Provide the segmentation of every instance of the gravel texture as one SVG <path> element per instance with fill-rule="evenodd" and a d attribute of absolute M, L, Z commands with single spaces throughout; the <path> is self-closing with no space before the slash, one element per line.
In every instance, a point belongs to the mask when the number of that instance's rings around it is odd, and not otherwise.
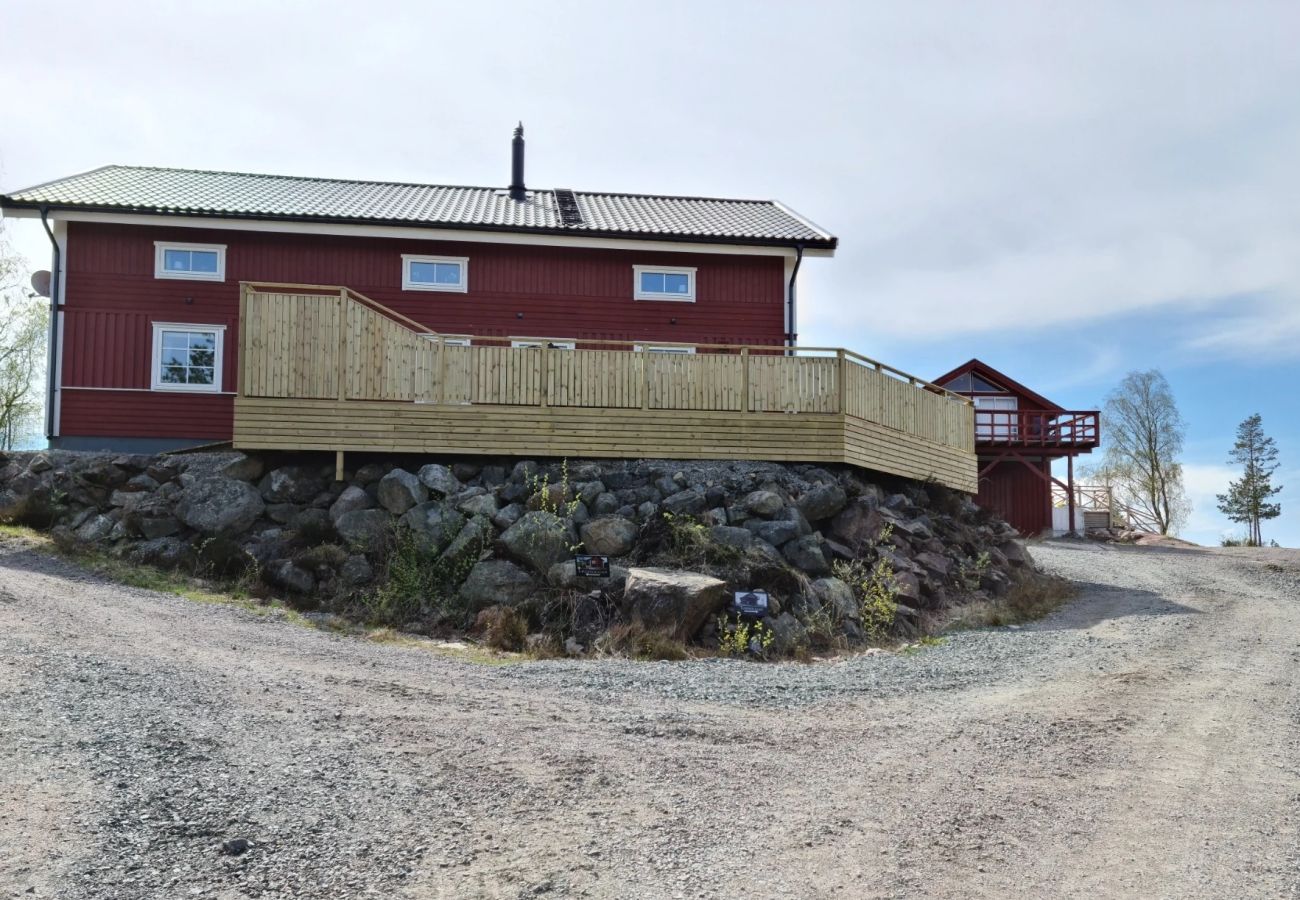
<path fill-rule="evenodd" d="M 1084 583 L 1078 600 L 1032 627 L 965 633 L 911 655 L 878 654 L 819 664 L 548 662 L 490 666 L 448 658 L 430 649 L 343 637 L 244 611 L 106 584 L 18 540 L 0 540 L 0 897 L 851 897 L 1280 897 L 1297 893 L 1297 801 L 1300 797 L 1299 556 L 1295 551 L 1201 551 L 1053 543 L 1033 547 L 1040 565 Z"/>

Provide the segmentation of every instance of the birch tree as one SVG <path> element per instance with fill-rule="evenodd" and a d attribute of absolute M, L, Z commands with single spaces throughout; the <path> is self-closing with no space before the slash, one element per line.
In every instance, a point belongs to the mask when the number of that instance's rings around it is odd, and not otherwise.
<path fill-rule="evenodd" d="M 0 233 L 0 450 L 11 450 L 25 436 L 36 428 L 43 406 L 42 402 L 48 325 L 47 301 L 26 289 L 26 269 Z"/>
<path fill-rule="evenodd" d="M 1184 490 L 1182 466 L 1179 460 L 1184 444 L 1185 425 L 1167 380 L 1158 370 L 1130 372 L 1105 401 L 1102 424 L 1103 443 L 1107 447 L 1104 464 L 1119 500 L 1150 519 L 1161 534 L 1175 534 L 1186 520 L 1190 507 Z"/>

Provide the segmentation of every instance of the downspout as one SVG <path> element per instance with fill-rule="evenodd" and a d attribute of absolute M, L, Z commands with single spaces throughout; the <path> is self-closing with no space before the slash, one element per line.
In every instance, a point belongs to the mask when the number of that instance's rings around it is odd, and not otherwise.
<path fill-rule="evenodd" d="M 41 221 L 52 246 L 53 254 L 50 289 L 51 310 L 50 315 L 48 377 L 47 394 L 45 436 L 48 442 L 54 435 L 54 422 L 57 386 L 57 354 L 59 330 L 59 303 L 61 272 L 61 253 L 59 245 L 48 222 L 48 207 L 42 206 L 40 210 Z"/>
<path fill-rule="evenodd" d="M 796 282 L 804 252 L 804 244 L 799 243 L 794 246 L 796 253 L 796 260 L 790 278 L 788 289 L 788 301 L 787 318 L 788 324 L 786 345 L 793 348 L 797 343 L 796 318 Z"/>

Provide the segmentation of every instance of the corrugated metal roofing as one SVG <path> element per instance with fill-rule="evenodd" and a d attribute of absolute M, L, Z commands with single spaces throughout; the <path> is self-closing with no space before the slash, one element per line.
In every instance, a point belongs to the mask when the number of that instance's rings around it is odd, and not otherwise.
<path fill-rule="evenodd" d="M 511 200 L 505 189 L 359 181 L 146 167 L 108 166 L 0 196 L 0 206 L 20 208 L 89 209 L 177 215 L 245 217 L 497 230 L 787 245 L 800 241 L 811 247 L 835 247 L 836 238 L 775 201 L 600 193 L 573 191 L 584 223 L 565 225 L 553 190 L 531 190 L 524 201 Z"/>

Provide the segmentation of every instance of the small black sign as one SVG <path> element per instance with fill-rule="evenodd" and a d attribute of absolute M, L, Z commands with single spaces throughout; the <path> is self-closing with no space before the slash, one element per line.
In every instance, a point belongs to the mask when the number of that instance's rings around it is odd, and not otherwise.
<path fill-rule="evenodd" d="M 577 554 L 574 556 L 577 576 L 582 577 L 607 578 L 611 577 L 609 557 L 598 555 Z"/>
<path fill-rule="evenodd" d="M 743 615 L 761 617 L 767 614 L 769 606 L 769 594 L 765 591 L 756 590 L 752 591 L 735 591 L 732 609 Z"/>

